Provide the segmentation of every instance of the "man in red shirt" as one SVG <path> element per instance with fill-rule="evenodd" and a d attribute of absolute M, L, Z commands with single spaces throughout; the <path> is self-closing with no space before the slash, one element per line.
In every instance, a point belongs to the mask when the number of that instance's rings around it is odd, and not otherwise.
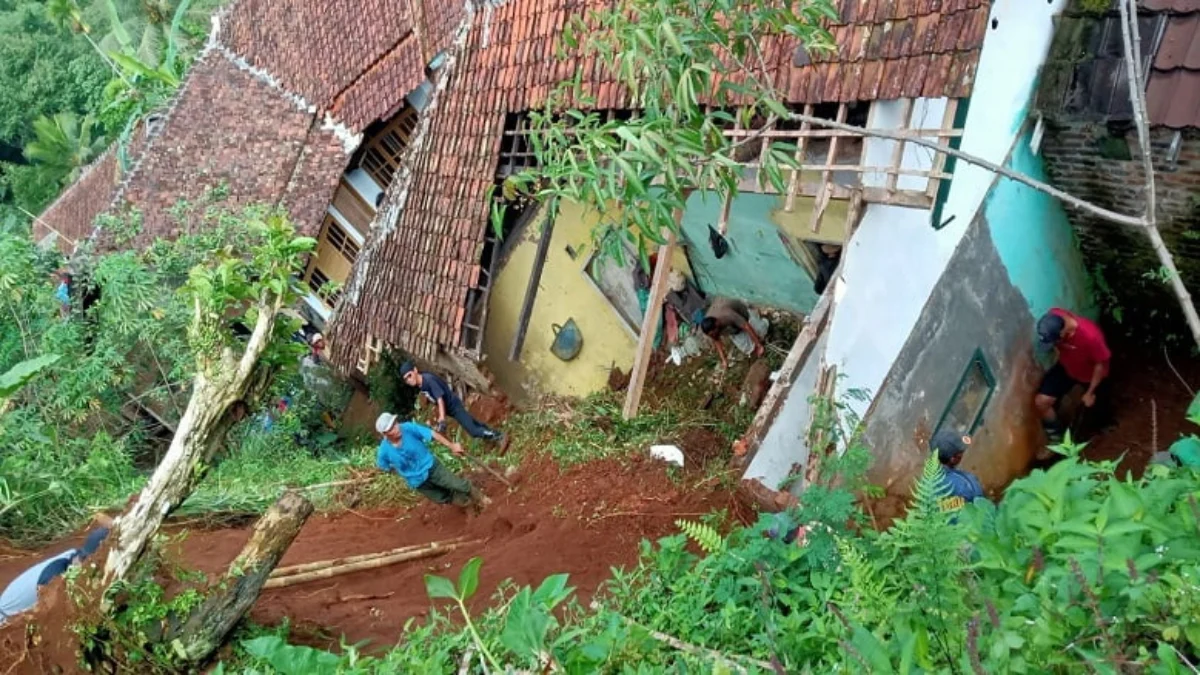
<path fill-rule="evenodd" d="M 1111 353 L 1098 326 L 1088 319 L 1059 308 L 1053 308 L 1038 320 L 1037 327 L 1039 343 L 1044 349 L 1056 349 L 1057 361 L 1045 374 L 1034 401 L 1050 442 L 1061 440 L 1063 430 L 1056 411 L 1058 401 L 1077 386 L 1087 387 L 1081 399 L 1083 405 L 1090 408 L 1095 404 L 1097 387 L 1108 376 Z"/>

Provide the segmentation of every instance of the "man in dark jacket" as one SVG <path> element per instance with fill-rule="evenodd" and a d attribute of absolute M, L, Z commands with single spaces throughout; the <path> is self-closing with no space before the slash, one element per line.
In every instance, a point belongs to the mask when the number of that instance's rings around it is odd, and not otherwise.
<path fill-rule="evenodd" d="M 971 473 L 958 468 L 971 442 L 970 437 L 962 435 L 950 430 L 943 429 L 935 434 L 930 443 L 931 449 L 936 452 L 942 468 L 942 483 L 945 494 L 941 500 L 942 511 L 952 512 L 961 509 L 965 504 L 985 497 L 982 487 L 977 477 Z"/>
<path fill-rule="evenodd" d="M 447 415 L 454 418 L 468 434 L 475 438 L 498 442 L 502 442 L 505 438 L 503 434 L 491 429 L 472 417 L 463 403 L 444 380 L 435 374 L 427 372 L 420 372 L 410 361 L 401 365 L 401 374 L 406 384 L 419 388 L 422 394 L 437 407 L 437 420 L 434 429 L 440 433 L 445 432 Z"/>

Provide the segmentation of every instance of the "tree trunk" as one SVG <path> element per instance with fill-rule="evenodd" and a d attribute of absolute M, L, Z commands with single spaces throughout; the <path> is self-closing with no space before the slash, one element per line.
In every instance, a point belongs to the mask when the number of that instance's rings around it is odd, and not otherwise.
<path fill-rule="evenodd" d="M 270 575 L 313 511 L 312 504 L 297 492 L 288 491 L 260 518 L 250 539 L 228 569 L 223 581 L 208 597 L 168 638 L 178 655 L 193 663 L 203 661 L 221 645 L 229 632 L 254 603 Z"/>
<path fill-rule="evenodd" d="M 186 499 L 198 478 L 203 464 L 211 459 L 231 424 L 231 408 L 235 402 L 243 399 L 248 388 L 259 385 L 257 362 L 269 343 L 281 300 L 276 299 L 273 303 L 260 303 L 257 323 L 239 358 L 228 347 L 214 362 L 202 363 L 195 378 L 192 395 L 167 452 L 132 507 L 115 521 L 109 539 L 112 543 L 106 558 L 100 589 L 105 590 L 115 582 L 125 578 L 143 554 L 147 545 L 166 517 Z M 112 608 L 106 600 L 101 609 L 106 612 Z"/>

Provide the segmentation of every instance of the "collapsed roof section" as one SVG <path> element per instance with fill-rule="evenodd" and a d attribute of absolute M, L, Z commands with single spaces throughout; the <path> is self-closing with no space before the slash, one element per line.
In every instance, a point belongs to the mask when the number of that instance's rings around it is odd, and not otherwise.
<path fill-rule="evenodd" d="M 611 1 L 567 0 L 513 0 L 499 7 L 488 5 L 465 18 L 463 40 L 443 74 L 442 89 L 423 123 L 423 139 L 414 144 L 408 161 L 411 174 L 392 189 L 378 224 L 360 258 L 331 328 L 333 361 L 344 370 L 367 368 L 384 344 L 397 347 L 417 358 L 433 362 L 439 351 L 475 356 L 461 345 L 467 298 L 487 275 L 480 262 L 490 225 L 486 193 L 495 180 L 505 117 L 541 106 L 556 84 L 582 72 L 585 89 L 599 109 L 629 108 L 623 89 L 594 57 L 557 59 L 563 28 L 570 17 L 613 6 Z M 800 53 L 796 40 L 777 36 L 765 40 L 764 51 L 771 76 L 790 104 L 811 104 L 921 97 L 965 97 L 970 91 L 988 25 L 989 5 L 985 0 L 840 0 L 838 21 L 830 25 L 838 49 L 829 55 Z"/>

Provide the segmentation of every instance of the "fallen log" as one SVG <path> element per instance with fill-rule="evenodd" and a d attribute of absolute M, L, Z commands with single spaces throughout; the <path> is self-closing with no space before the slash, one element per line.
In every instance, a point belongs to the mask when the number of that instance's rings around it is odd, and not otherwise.
<path fill-rule="evenodd" d="M 317 561 L 280 567 L 276 568 L 271 574 L 270 579 L 279 578 L 330 567 L 335 567 L 426 548 L 430 545 L 426 543 L 406 546 L 379 552 L 369 553 L 328 560 Z M 450 544 L 459 543 L 466 540 L 465 536 L 437 543 L 444 544 Z"/>
<path fill-rule="evenodd" d="M 282 588 L 319 579 L 325 579 L 364 570 L 375 569 L 406 561 L 442 555 L 463 546 L 479 543 L 481 539 L 458 543 L 436 542 L 414 550 L 337 566 L 324 568 L 302 573 L 268 579 L 262 589 Z"/>
<path fill-rule="evenodd" d="M 254 602 L 265 585 L 272 570 L 282 557 L 313 510 L 312 503 L 296 492 L 289 491 L 279 498 L 271 508 L 259 519 L 249 540 L 235 560 L 231 563 L 221 583 L 216 586 L 201 605 L 194 610 L 168 636 L 167 641 L 179 656 L 194 664 L 206 658 L 220 646 L 229 632 Z"/>

